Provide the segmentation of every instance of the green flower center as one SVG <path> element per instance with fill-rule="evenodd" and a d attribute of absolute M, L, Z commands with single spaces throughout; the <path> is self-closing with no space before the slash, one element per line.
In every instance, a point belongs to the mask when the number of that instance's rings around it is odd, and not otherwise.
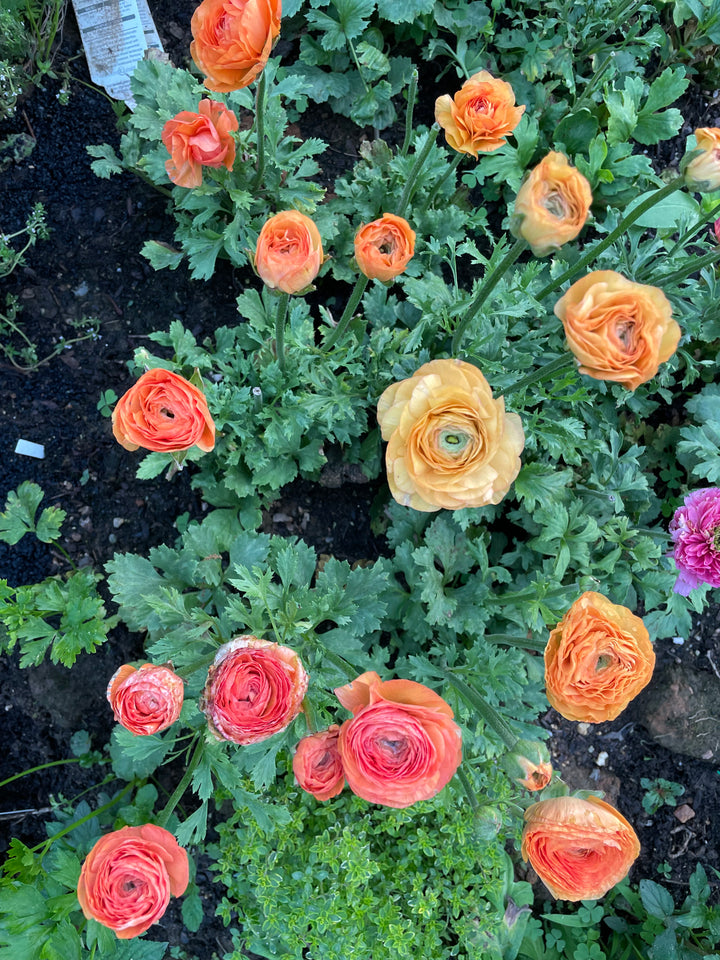
<path fill-rule="evenodd" d="M 598 657 L 595 668 L 597 673 L 603 670 L 612 662 L 612 657 L 606 654 L 603 654 Z"/>
<path fill-rule="evenodd" d="M 714 550 L 720 553 L 720 524 L 711 530 L 711 534 L 712 546 Z"/>
<path fill-rule="evenodd" d="M 460 453 L 467 447 L 470 442 L 470 438 L 468 434 L 458 430 L 445 429 L 440 432 L 439 439 L 439 445 L 442 450 L 449 453 L 456 454 Z"/>

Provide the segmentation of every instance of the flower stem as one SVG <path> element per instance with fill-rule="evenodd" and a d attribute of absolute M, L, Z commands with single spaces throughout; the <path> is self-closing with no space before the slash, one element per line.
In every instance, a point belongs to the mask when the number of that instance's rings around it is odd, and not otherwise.
<path fill-rule="evenodd" d="M 407 108 L 406 112 L 404 140 L 400 151 L 402 156 L 406 156 L 410 146 L 412 136 L 414 108 L 417 94 L 418 76 L 418 71 L 415 67 L 412 72 L 407 97 Z"/>
<path fill-rule="evenodd" d="M 130 782 L 113 798 L 105 804 L 76 821 L 68 825 L 44 841 L 31 848 L 30 852 L 34 853 L 44 848 L 42 855 L 43 856 L 52 843 L 69 833 L 76 828 L 107 811 L 117 804 L 133 787 L 133 782 Z"/>
<path fill-rule="evenodd" d="M 448 670 L 446 676 L 449 681 L 468 705 L 477 712 L 486 724 L 491 727 L 509 749 L 513 749 L 518 739 L 509 726 L 492 706 L 473 688 L 461 678 Z"/>
<path fill-rule="evenodd" d="M 460 765 L 457 770 L 457 775 L 474 813 L 476 813 L 480 810 L 480 805 L 474 790 L 467 775 Z"/>
<path fill-rule="evenodd" d="M 307 695 L 302 702 L 302 709 L 304 713 L 309 735 L 317 732 L 318 728 L 317 719 L 314 708 L 310 699 Z"/>
<path fill-rule="evenodd" d="M 623 234 L 625 230 L 656 204 L 684 186 L 684 177 L 680 176 L 670 181 L 660 188 L 631 210 L 605 238 L 585 253 L 578 262 L 569 267 L 562 275 L 554 280 L 541 290 L 536 299 L 541 300 L 558 289 L 567 281 L 586 268 L 594 259 Z"/>
<path fill-rule="evenodd" d="M 454 357 L 458 352 L 460 344 L 469 325 L 498 282 L 526 248 L 528 243 L 525 239 L 517 238 L 501 261 L 484 281 L 477 295 L 467 308 L 457 325 L 452 340 L 451 353 Z"/>
<path fill-rule="evenodd" d="M 322 657 L 337 666 L 350 680 L 354 680 L 358 675 L 358 668 L 355 667 L 343 658 L 329 650 L 323 647 L 322 652 Z"/>
<path fill-rule="evenodd" d="M 342 339 L 362 298 L 369 281 L 368 277 L 363 274 L 360 274 L 340 319 L 337 325 L 330 333 L 324 345 L 326 351 L 330 350 L 338 341 Z"/>
<path fill-rule="evenodd" d="M 17 780 L 42 770 L 61 765 L 80 762 L 83 758 L 77 757 L 54 761 L 43 764 L 27 769 L 0 782 L 0 788 L 1 788 Z M 107 760 L 101 760 L 100 763 L 107 763 Z"/>
<path fill-rule="evenodd" d="M 276 317 L 275 330 L 275 337 L 278 362 L 281 371 L 285 371 L 285 359 L 284 336 L 285 324 L 290 294 L 283 292 L 279 297 Z"/>
<path fill-rule="evenodd" d="M 670 258 L 680 249 L 693 237 L 700 232 L 705 224 L 717 217 L 720 213 L 720 202 L 708 211 L 691 227 L 681 236 L 677 240 L 671 249 L 667 252 L 667 257 Z"/>
<path fill-rule="evenodd" d="M 165 827 L 172 813 L 184 794 L 191 781 L 194 772 L 201 758 L 203 751 L 203 741 L 200 737 L 196 742 L 195 750 L 183 776 L 170 797 L 167 803 L 156 819 L 156 826 Z"/>
<path fill-rule="evenodd" d="M 266 73 L 263 69 L 259 79 L 256 90 L 256 154 L 257 158 L 256 165 L 256 174 L 251 190 L 256 190 L 261 186 L 264 174 L 265 162 L 264 117 L 266 94 Z"/>
<path fill-rule="evenodd" d="M 501 644 L 540 652 L 544 652 L 547 645 L 546 641 L 527 638 L 519 638 L 511 635 L 503 634 L 485 634 L 483 640 L 490 643 Z"/>
<path fill-rule="evenodd" d="M 445 172 L 432 188 L 429 192 L 420 212 L 423 213 L 433 204 L 435 198 L 448 179 L 457 169 L 464 156 L 462 152 L 457 152 L 448 166 Z"/>
<path fill-rule="evenodd" d="M 720 260 L 720 250 L 715 250 L 697 259 L 688 261 L 685 266 L 669 274 L 658 277 L 658 282 L 665 286 L 686 278 L 690 275 Z"/>
<path fill-rule="evenodd" d="M 541 366 L 534 371 L 512 385 L 503 392 L 506 396 L 524 389 L 533 384 L 541 382 L 554 377 L 560 372 L 565 370 L 569 371 L 575 367 L 575 357 L 569 352 Z"/>
<path fill-rule="evenodd" d="M 399 216 L 404 216 L 413 194 L 417 186 L 417 182 L 419 174 L 433 147 L 439 131 L 439 125 L 435 122 L 429 129 L 424 147 L 416 157 L 407 179 L 396 213 Z"/>

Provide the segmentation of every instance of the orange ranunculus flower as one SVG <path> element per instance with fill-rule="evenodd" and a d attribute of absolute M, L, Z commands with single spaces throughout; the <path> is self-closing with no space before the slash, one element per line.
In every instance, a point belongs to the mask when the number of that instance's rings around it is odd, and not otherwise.
<path fill-rule="evenodd" d="M 207 682 L 200 700 L 200 708 L 207 716 L 210 731 L 219 740 L 225 739 L 243 745 L 259 742 L 285 729 L 299 714 L 308 685 L 308 676 L 297 654 L 288 647 L 250 635 L 242 635 L 221 646 L 208 673 Z"/>
<path fill-rule="evenodd" d="M 359 269 L 366 277 L 384 282 L 389 282 L 403 272 L 414 254 L 415 233 L 404 218 L 390 213 L 384 213 L 381 218 L 360 227 L 355 236 L 354 243 L 354 253 Z"/>
<path fill-rule="evenodd" d="M 147 824 L 139 827 L 127 826 L 102 836 L 95 844 L 83 862 L 77 890 L 78 901 L 86 918 L 95 920 L 114 931 L 119 939 L 129 939 L 144 933 L 165 914 L 171 896 L 181 896 L 187 888 L 189 876 L 188 856 L 170 832 L 156 825 Z"/>
<path fill-rule="evenodd" d="M 570 165 L 565 154 L 552 151 L 531 171 L 521 186 L 517 196 L 511 221 L 511 229 L 515 236 L 523 238 L 528 242 L 536 256 L 545 256 L 578 236 L 588 217 L 592 199 L 590 186 L 586 178 L 574 167 Z"/>
<path fill-rule="evenodd" d="M 320 801 L 325 801 L 341 793 L 345 784 L 345 778 L 342 761 L 338 746 L 339 726 L 334 724 L 325 730 L 303 737 L 298 743 L 293 759 L 293 772 L 300 787 Z"/>
<path fill-rule="evenodd" d="M 168 177 L 178 186 L 189 188 L 201 186 L 202 180 L 202 166 L 217 168 L 224 165 L 228 170 L 232 169 L 235 157 L 235 143 L 231 133 L 239 128 L 235 114 L 219 102 L 205 99 L 200 101 L 197 113 L 182 111 L 164 125 L 161 138 L 171 157 L 165 164 Z"/>
<path fill-rule="evenodd" d="M 490 387 L 481 372 L 471 364 L 457 359 L 439 359 L 425 364 L 410 378 L 388 387 L 380 397 L 377 413 L 383 439 L 387 440 L 386 463 L 389 487 L 396 501 L 420 511 L 429 512 L 444 508 L 453 510 L 499 503 L 507 493 L 521 466 L 519 457 L 524 447 L 524 436 L 519 415 L 505 412 L 504 398 L 494 399 Z"/>
<path fill-rule="evenodd" d="M 138 735 L 147 735 L 157 733 L 171 726 L 179 717 L 183 703 L 184 693 L 184 681 L 167 666 L 145 663 L 138 669 L 129 664 L 122 665 L 111 678 L 107 688 L 107 698 L 113 710 L 115 720 L 132 733 Z"/>
<path fill-rule="evenodd" d="M 620 382 L 629 390 L 633 390 L 656 375 L 660 363 L 669 359 L 676 349 L 681 335 L 680 327 L 671 315 L 672 306 L 661 289 L 631 281 L 615 271 L 593 271 L 573 284 L 555 305 L 554 312 L 562 320 L 569 348 L 578 361 L 580 372 L 595 378 Z"/>
<path fill-rule="evenodd" d="M 693 158 L 684 169 L 685 182 L 689 189 L 700 192 L 709 192 L 720 189 L 720 128 L 698 128 L 694 132 L 696 138 L 697 146 L 702 152 Z"/>
<path fill-rule="evenodd" d="M 217 92 L 228 92 L 249 86 L 264 69 L 273 45 L 280 32 L 281 0 L 203 0 L 193 14 L 191 22 L 192 41 L 190 51 L 193 60 L 198 68 L 206 77 L 204 84 L 207 89 Z"/>
<path fill-rule="evenodd" d="M 371 671 L 363 674 L 354 681 L 335 690 L 340 703 L 354 715 L 340 727 L 339 749 L 347 782 L 353 792 L 369 802 L 397 808 L 403 808 L 436 795 L 453 777 L 462 759 L 461 732 L 454 722 L 452 709 L 440 696 L 420 683 L 400 679 L 383 682 L 377 673 Z"/>
<path fill-rule="evenodd" d="M 643 621 L 624 606 L 614 604 L 598 592 L 588 591 L 581 595 L 550 634 L 544 655 L 547 698 L 552 706 L 566 719 L 594 723 L 615 719 L 650 681 L 655 663 L 655 654 Z"/>
<path fill-rule="evenodd" d="M 522 841 L 522 855 L 532 866 L 553 897 L 569 901 L 592 900 L 601 897 L 625 877 L 640 851 L 640 844 L 633 828 L 617 810 L 604 801 L 595 797 L 582 799 L 567 795 L 534 803 L 525 812 L 525 825 Z"/>
<path fill-rule="evenodd" d="M 506 136 L 512 133 L 517 126 L 525 110 L 525 105 L 516 106 L 514 91 L 509 83 L 493 77 L 488 71 L 483 70 L 468 79 L 452 98 L 447 94 L 437 98 L 435 105 L 435 120 L 444 129 L 448 144 L 458 152 L 469 154 L 477 159 L 479 152 L 491 152 L 506 144 Z"/>
<path fill-rule="evenodd" d="M 112 425 L 114 436 L 125 449 L 133 451 L 141 447 L 152 451 L 177 452 L 195 446 L 205 452 L 213 450 L 215 439 L 215 427 L 204 395 L 199 389 L 179 375 L 162 368 L 153 368 L 145 373 L 118 401 L 112 413 Z"/>
<path fill-rule="evenodd" d="M 553 771 L 547 746 L 540 741 L 518 740 L 514 747 L 502 760 L 503 768 L 510 778 L 520 785 L 531 791 L 535 792 L 543 789 L 551 782 Z"/>
<path fill-rule="evenodd" d="M 257 242 L 254 261 L 256 271 L 265 284 L 272 289 L 278 289 L 289 294 L 302 293 L 311 285 L 324 261 L 321 238 L 315 223 L 307 216 L 295 210 L 280 212 L 269 218 L 262 227 Z"/>

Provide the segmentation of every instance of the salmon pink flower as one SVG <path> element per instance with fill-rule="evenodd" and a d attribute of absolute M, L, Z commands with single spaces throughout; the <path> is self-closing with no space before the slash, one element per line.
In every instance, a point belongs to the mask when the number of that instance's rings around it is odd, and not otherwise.
<path fill-rule="evenodd" d="M 293 772 L 300 787 L 320 801 L 325 801 L 341 793 L 345 784 L 345 777 L 341 758 L 338 747 L 339 726 L 332 725 L 325 730 L 303 737 L 298 743 L 293 759 Z"/>
<path fill-rule="evenodd" d="M 114 931 L 119 939 L 128 939 L 143 934 L 165 914 L 171 896 L 181 896 L 187 888 L 189 877 L 188 856 L 170 832 L 156 825 L 147 824 L 139 827 L 127 826 L 102 836 L 95 844 L 83 863 L 77 890 L 78 901 L 86 918 L 95 920 Z"/>
<path fill-rule="evenodd" d="M 171 726 L 179 718 L 184 696 L 183 680 L 167 666 L 145 663 L 138 669 L 129 664 L 122 665 L 115 673 L 108 684 L 107 697 L 113 710 L 116 721 L 135 735 L 147 735 L 157 733 Z"/>
<path fill-rule="evenodd" d="M 382 682 L 376 672 L 363 673 L 354 681 L 335 690 L 340 703 L 354 715 L 340 727 L 339 748 L 346 779 L 352 791 L 369 802 L 396 808 L 403 808 L 436 795 L 453 777 L 462 759 L 461 732 L 454 722 L 452 709 L 440 696 L 420 683 L 399 679 Z"/>
<path fill-rule="evenodd" d="M 532 866 L 553 897 L 569 901 L 592 900 L 601 897 L 625 877 L 640 851 L 640 844 L 633 828 L 623 816 L 609 804 L 595 797 L 585 799 L 563 796 L 534 803 L 525 812 L 525 826 L 522 842 L 522 855 Z"/>
<path fill-rule="evenodd" d="M 207 715 L 210 732 L 219 740 L 225 739 L 243 745 L 259 742 L 285 729 L 299 714 L 308 685 L 308 676 L 297 654 L 288 647 L 249 635 L 244 635 L 229 641 L 218 650 L 214 663 L 210 668 L 205 688 L 200 701 L 200 709 Z"/>

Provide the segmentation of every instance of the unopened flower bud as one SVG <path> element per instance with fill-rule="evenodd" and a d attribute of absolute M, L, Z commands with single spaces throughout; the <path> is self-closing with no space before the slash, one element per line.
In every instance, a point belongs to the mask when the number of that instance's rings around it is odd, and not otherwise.
<path fill-rule="evenodd" d="M 518 784 L 531 791 L 543 790 L 551 780 L 553 771 L 547 746 L 540 741 L 519 740 L 512 751 L 505 756 L 502 761 L 503 768 L 509 777 Z"/>

